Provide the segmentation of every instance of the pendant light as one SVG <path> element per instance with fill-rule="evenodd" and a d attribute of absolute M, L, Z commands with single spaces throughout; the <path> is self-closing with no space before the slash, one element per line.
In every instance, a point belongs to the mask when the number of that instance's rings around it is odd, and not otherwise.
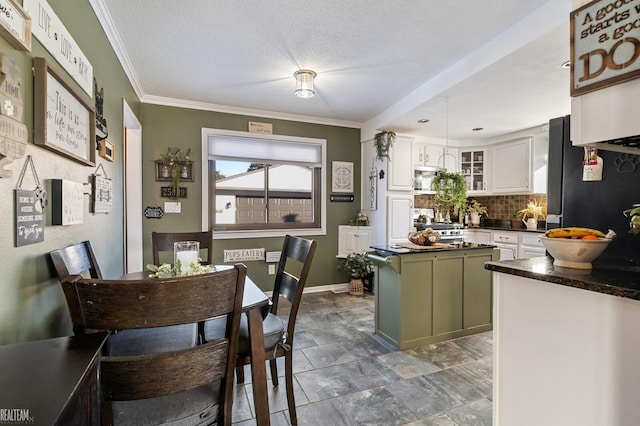
<path fill-rule="evenodd" d="M 317 74 L 314 71 L 306 69 L 295 71 L 294 76 L 296 80 L 296 89 L 294 93 L 296 97 L 305 98 L 312 98 L 314 95 L 314 80 Z"/>

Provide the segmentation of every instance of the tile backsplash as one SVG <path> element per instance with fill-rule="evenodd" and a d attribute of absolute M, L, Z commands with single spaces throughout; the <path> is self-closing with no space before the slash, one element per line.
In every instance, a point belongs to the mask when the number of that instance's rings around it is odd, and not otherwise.
<path fill-rule="evenodd" d="M 526 208 L 528 202 L 534 200 L 543 207 L 543 211 L 546 217 L 547 198 L 546 194 L 519 194 L 515 195 L 502 195 L 480 196 L 469 196 L 467 200 L 475 199 L 483 205 L 487 207 L 488 213 L 487 218 L 509 220 L 513 217 L 514 212 Z M 414 202 L 416 208 L 435 208 L 435 204 L 434 195 L 415 195 Z"/>

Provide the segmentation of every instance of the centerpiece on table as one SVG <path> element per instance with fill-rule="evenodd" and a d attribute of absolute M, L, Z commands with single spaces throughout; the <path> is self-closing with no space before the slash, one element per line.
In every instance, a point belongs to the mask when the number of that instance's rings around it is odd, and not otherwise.
<path fill-rule="evenodd" d="M 151 270 L 154 274 L 150 274 L 150 278 L 156 277 L 159 278 L 166 278 L 179 276 L 196 275 L 207 273 L 215 271 L 215 268 L 209 265 L 201 265 L 199 257 L 199 241 L 180 241 L 174 243 L 174 261 L 173 265 L 167 264 L 166 263 L 159 266 L 153 265 L 147 265 L 147 269 Z"/>

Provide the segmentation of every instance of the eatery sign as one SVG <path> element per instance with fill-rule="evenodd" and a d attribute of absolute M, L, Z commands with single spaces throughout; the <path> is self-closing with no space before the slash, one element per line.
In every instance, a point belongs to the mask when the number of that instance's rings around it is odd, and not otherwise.
<path fill-rule="evenodd" d="M 640 77 L 640 0 L 595 0 L 572 12 L 570 21 L 571 31 L 571 96 L 577 96 Z"/>
<path fill-rule="evenodd" d="M 232 262 L 255 261 L 260 260 L 264 260 L 265 256 L 265 248 L 255 248 L 253 249 L 246 249 L 224 250 L 224 262 L 227 263 Z"/>

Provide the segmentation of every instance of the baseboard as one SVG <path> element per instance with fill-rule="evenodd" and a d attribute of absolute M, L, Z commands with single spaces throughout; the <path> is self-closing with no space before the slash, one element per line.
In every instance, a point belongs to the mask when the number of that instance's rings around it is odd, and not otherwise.
<path fill-rule="evenodd" d="M 305 287 L 302 294 L 305 294 L 330 291 L 334 293 L 340 293 L 349 292 L 349 283 L 344 283 L 340 284 L 331 284 L 316 286 L 309 287 Z M 264 292 L 268 297 L 272 297 L 272 291 Z"/>

